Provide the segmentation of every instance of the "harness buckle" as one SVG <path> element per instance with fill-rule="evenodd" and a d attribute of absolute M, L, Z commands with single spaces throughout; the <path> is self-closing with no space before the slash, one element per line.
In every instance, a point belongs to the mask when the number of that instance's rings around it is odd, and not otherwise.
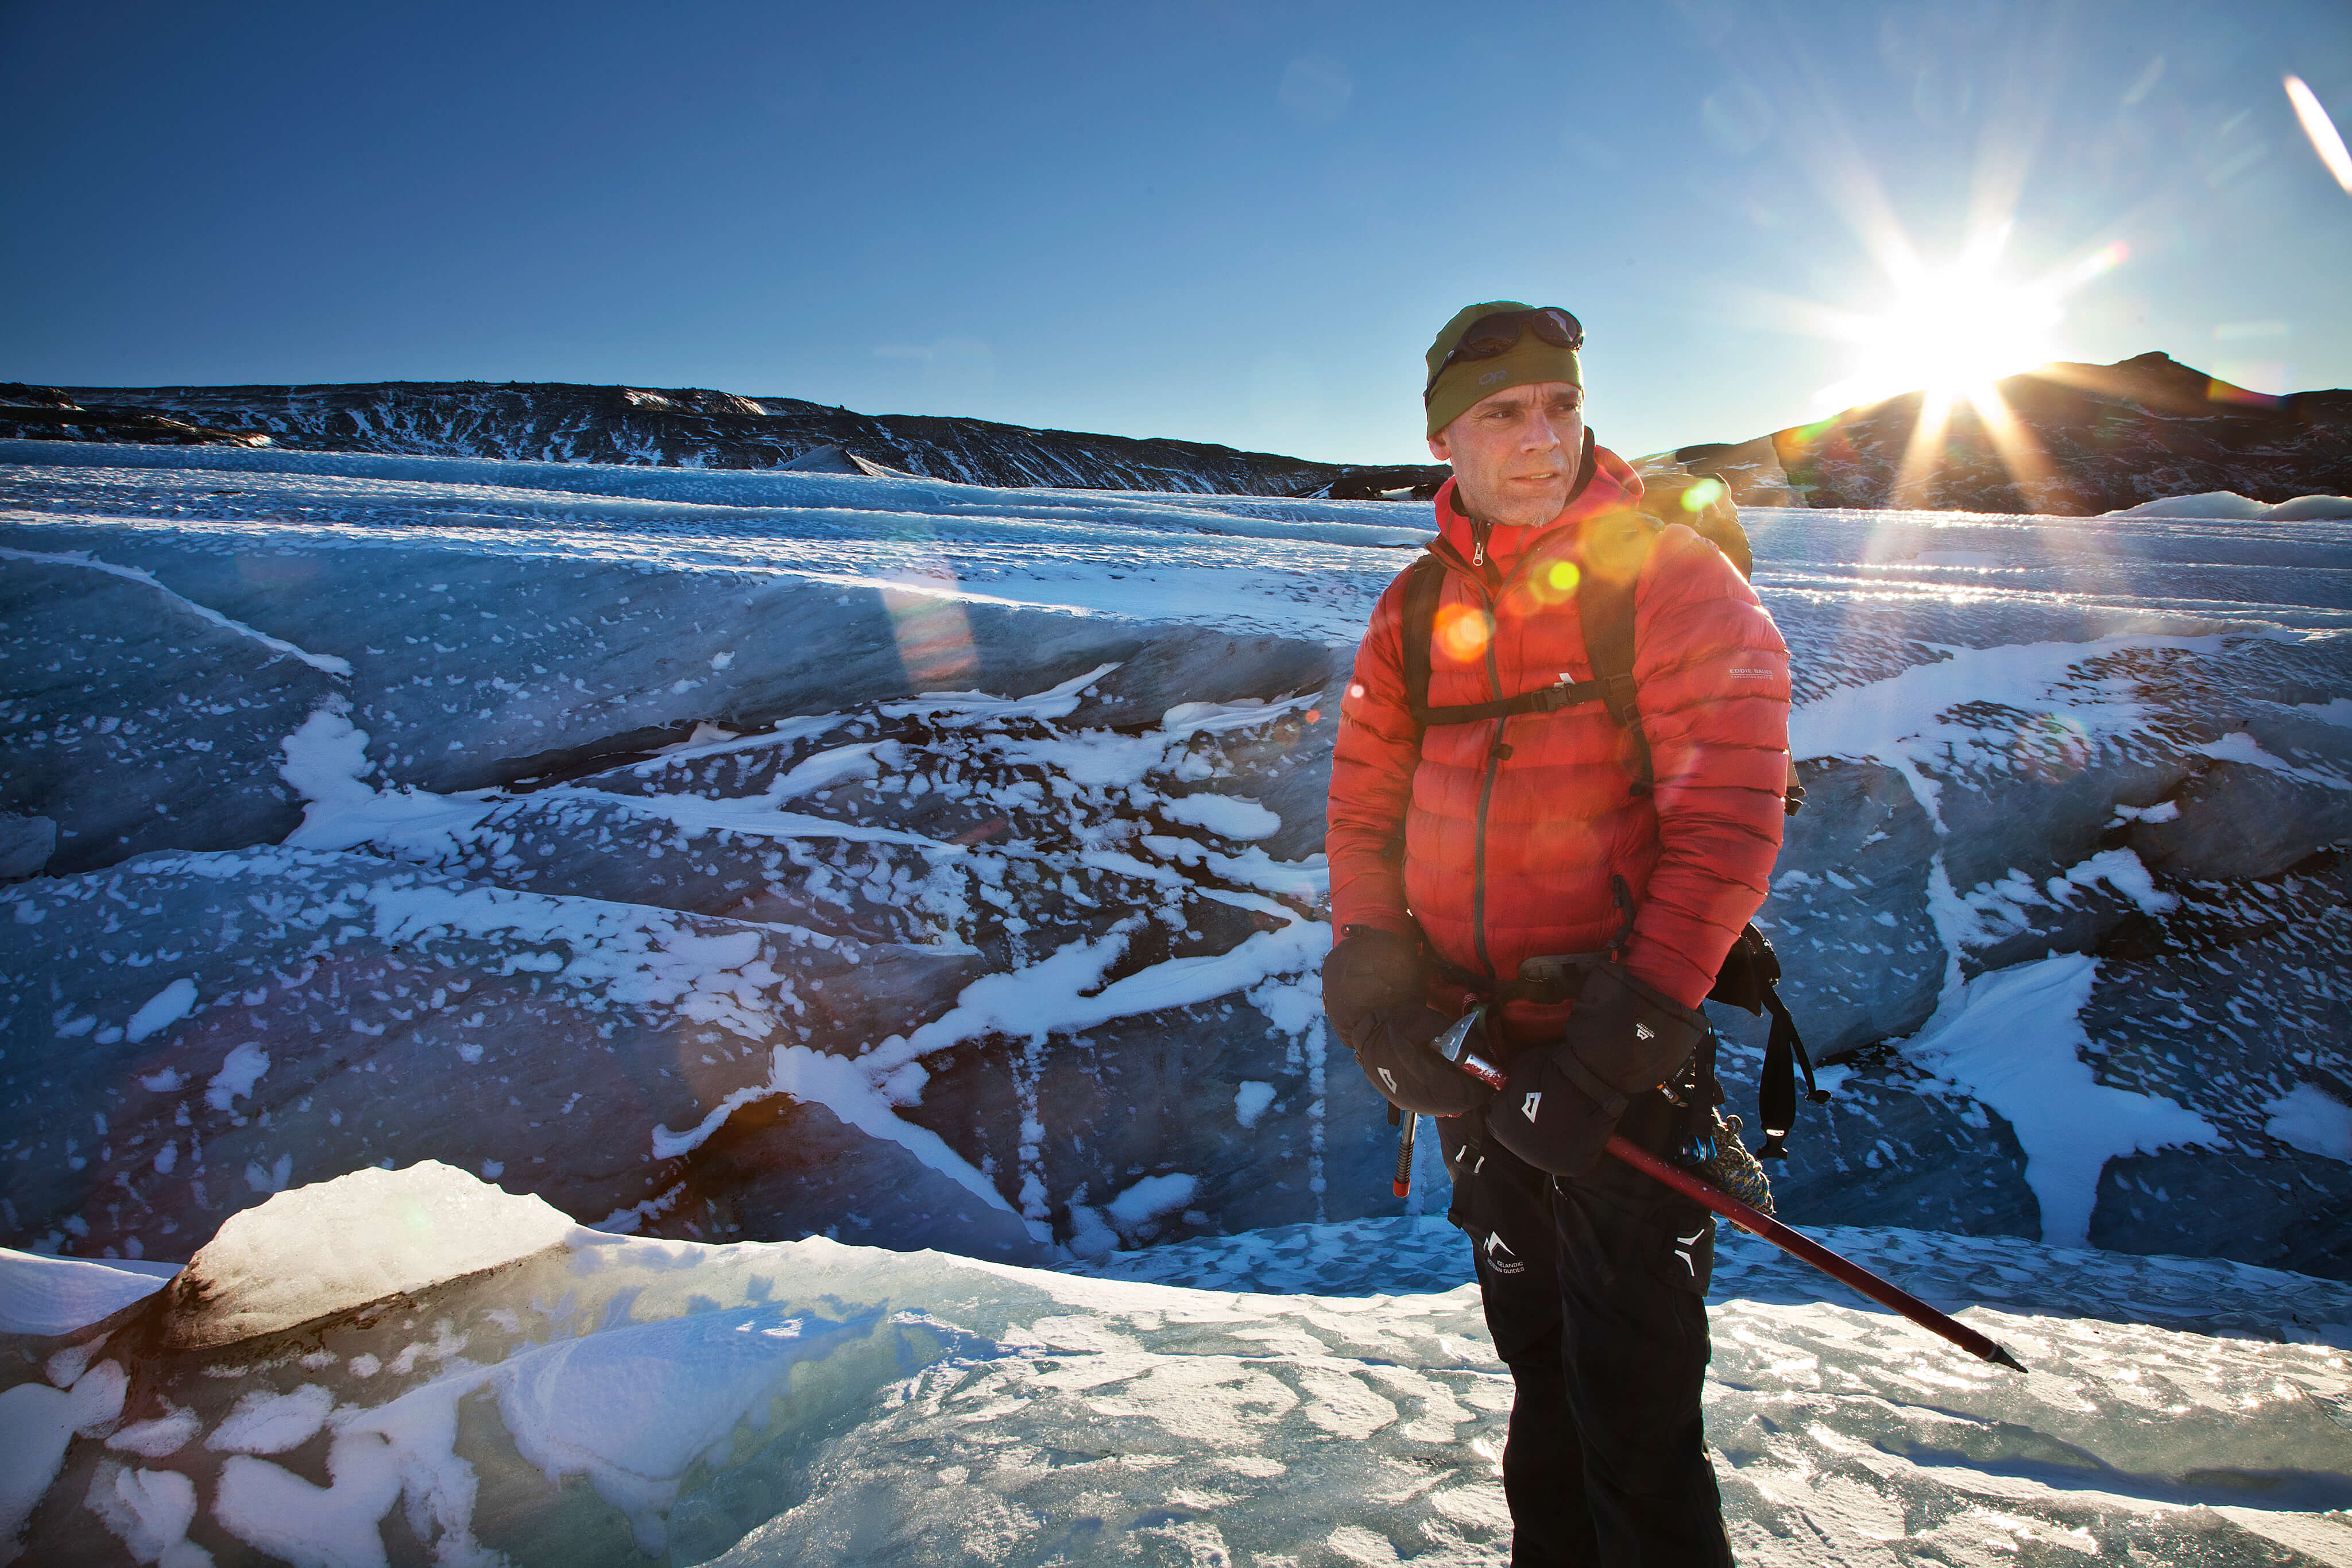
<path fill-rule="evenodd" d="M 1521 961 L 1511 990 L 1514 998 L 1549 1006 L 1570 1000 L 1580 993 L 1591 970 L 1608 961 L 1607 953 L 1533 956 Z"/>

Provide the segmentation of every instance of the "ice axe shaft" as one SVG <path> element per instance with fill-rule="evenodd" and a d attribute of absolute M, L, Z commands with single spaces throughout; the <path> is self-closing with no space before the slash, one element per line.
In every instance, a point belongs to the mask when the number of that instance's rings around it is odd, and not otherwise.
<path fill-rule="evenodd" d="M 2022 1373 L 2028 1369 L 2000 1344 L 1849 1260 L 1705 1181 L 1615 1134 L 1603 1145 L 1607 1154 L 1688 1197 L 1741 1228 L 1769 1241 L 1979 1359 Z M 1505 1085 L 1504 1072 L 1466 1049 L 1467 1027 L 1440 1041 L 1440 1052 L 1465 1071 L 1499 1091 Z"/>
<path fill-rule="evenodd" d="M 1405 1112 L 1402 1124 L 1398 1158 L 1392 1183 L 1393 1194 L 1400 1197 L 1407 1197 L 1411 1189 L 1412 1166 L 1413 1158 L 1418 1114 Z"/>
<path fill-rule="evenodd" d="M 1604 1145 L 1607 1153 L 1699 1203 L 1747 1231 L 1769 1241 L 1982 1360 L 2023 1373 L 2028 1369 L 1997 1342 L 1933 1307 L 1881 1277 L 1733 1197 L 1615 1134 Z"/>

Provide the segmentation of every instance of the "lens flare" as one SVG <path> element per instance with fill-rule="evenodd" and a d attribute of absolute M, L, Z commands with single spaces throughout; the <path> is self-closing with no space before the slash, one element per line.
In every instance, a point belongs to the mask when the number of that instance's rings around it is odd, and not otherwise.
<path fill-rule="evenodd" d="M 2352 194 L 2352 152 L 2347 152 L 2347 144 L 2315 95 L 2300 78 L 2289 74 L 2284 78 L 2284 86 L 2301 126 L 2324 165 L 2343 189 Z"/>
<path fill-rule="evenodd" d="M 2130 248 L 2125 241 L 2116 240 L 2089 254 L 2073 267 L 2061 273 L 2054 281 L 2060 294 L 2069 293 L 2121 265 L 2130 257 Z"/>
<path fill-rule="evenodd" d="M 2011 758 L 2021 772 L 2044 784 L 2060 784 L 2081 774 L 2092 759 L 2093 745 L 2085 727 L 2071 717 L 2048 713 L 2018 725 L 2011 744 Z"/>
<path fill-rule="evenodd" d="M 1684 509 L 1695 514 L 1700 513 L 1727 493 L 1727 487 L 1718 479 L 1707 476 L 1688 488 L 1681 497 L 1680 504 Z"/>
<path fill-rule="evenodd" d="M 911 688 L 918 692 L 938 689 L 971 675 L 979 663 L 964 607 L 956 596 L 956 581 L 941 562 L 930 570 L 910 570 L 881 585 L 881 599 L 890 620 L 898 655 Z"/>
<path fill-rule="evenodd" d="M 1564 560 L 1551 562 L 1521 580 L 1524 595 L 1538 609 L 1548 609 L 1563 603 L 1574 597 L 1581 579 L 1581 572 L 1575 563 Z"/>
<path fill-rule="evenodd" d="M 1458 662 L 1475 661 L 1482 657 L 1493 633 L 1489 619 L 1484 612 L 1468 606 L 1456 604 L 1441 607 L 1434 622 L 1433 638 L 1450 657 Z"/>

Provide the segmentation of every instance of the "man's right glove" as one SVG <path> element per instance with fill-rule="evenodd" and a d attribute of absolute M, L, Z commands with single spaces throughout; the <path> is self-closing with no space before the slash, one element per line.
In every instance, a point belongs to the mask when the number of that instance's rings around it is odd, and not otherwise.
<path fill-rule="evenodd" d="M 1414 939 L 1377 927 L 1359 925 L 1348 927 L 1323 967 L 1324 1004 L 1336 1033 L 1354 1052 L 1368 1079 L 1390 1103 L 1412 1113 L 1448 1116 L 1474 1112 L 1493 1098 L 1494 1091 L 1437 1055 L 1430 1045 L 1454 1020 L 1425 1004 L 1423 994 L 1433 973 Z"/>
<path fill-rule="evenodd" d="M 1523 1051 L 1510 1061 L 1501 1099 L 1487 1118 L 1488 1132 L 1508 1151 L 1536 1168 L 1573 1178 L 1590 1175 L 1633 1098 L 1669 1080 L 1701 1042 L 1709 1026 L 1703 1014 L 1680 1005 L 1612 963 L 1591 971 L 1559 1044 Z"/>

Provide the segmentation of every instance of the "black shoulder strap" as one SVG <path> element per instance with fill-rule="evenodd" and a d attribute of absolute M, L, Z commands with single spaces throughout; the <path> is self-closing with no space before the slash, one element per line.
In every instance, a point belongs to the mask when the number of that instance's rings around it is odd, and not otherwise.
<path fill-rule="evenodd" d="M 1635 656 L 1635 584 L 1633 579 L 1611 580 L 1590 570 L 1582 575 L 1578 585 L 1579 612 L 1594 684 L 1612 717 L 1626 733 L 1631 749 L 1632 793 L 1637 797 L 1650 795 L 1655 779 L 1649 746 L 1641 724 L 1633 670 Z"/>
<path fill-rule="evenodd" d="M 1444 566 L 1434 556 L 1425 552 L 1408 568 L 1402 606 L 1402 669 L 1407 702 L 1417 721 L 1426 727 L 1432 664 L 1431 653 L 1434 618 L 1444 581 Z"/>
<path fill-rule="evenodd" d="M 1423 727 L 1479 722 L 1529 713 L 1551 712 L 1578 702 L 1608 700 L 1605 682 L 1560 682 L 1517 695 L 1477 704 L 1433 707 L 1428 705 L 1434 619 L 1444 583 L 1444 568 L 1434 556 L 1426 553 L 1409 567 L 1402 605 L 1402 666 L 1408 704 L 1416 723 Z"/>
<path fill-rule="evenodd" d="M 1772 1018 L 1759 1090 L 1759 1114 L 1766 1142 L 1758 1152 L 1758 1158 L 1783 1158 L 1786 1155 L 1785 1140 L 1793 1122 L 1796 1106 L 1793 1068 L 1801 1066 L 1805 1079 L 1807 1101 L 1825 1103 L 1831 1094 L 1818 1086 L 1813 1067 L 1790 1012 L 1770 982 L 1763 986 L 1761 999 Z"/>

